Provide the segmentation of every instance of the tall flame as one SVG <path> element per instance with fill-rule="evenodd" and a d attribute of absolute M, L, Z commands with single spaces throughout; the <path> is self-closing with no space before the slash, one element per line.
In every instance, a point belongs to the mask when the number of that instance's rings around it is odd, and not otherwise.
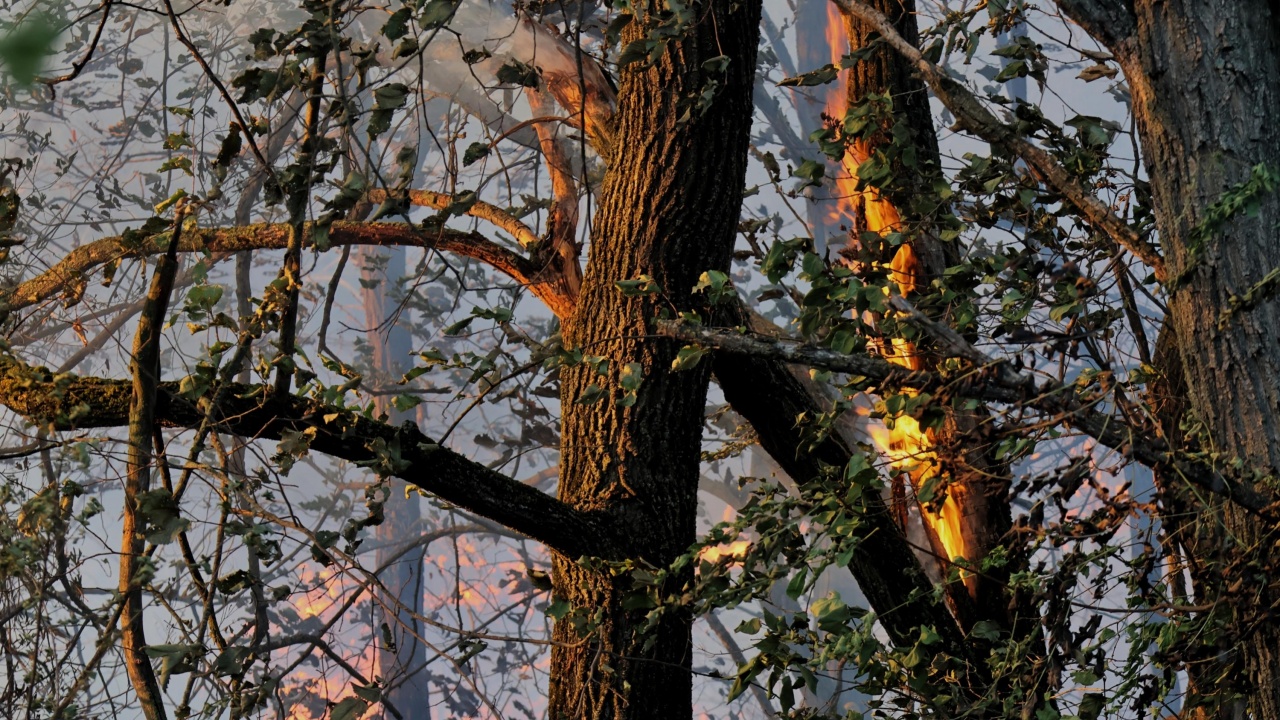
<path fill-rule="evenodd" d="M 837 204 L 828 220 L 856 227 L 854 219 L 861 217 L 863 229 L 883 235 L 902 230 L 901 215 L 894 205 L 873 188 L 859 189 L 857 170 L 875 151 L 866 140 L 859 139 L 849 144 L 835 178 Z M 894 419 L 891 427 L 872 430 L 872 438 L 894 467 L 907 474 L 917 492 L 942 471 L 932 441 L 914 418 L 905 416 Z M 943 502 L 920 506 L 921 516 L 936 537 L 948 561 L 959 559 L 977 560 L 963 530 L 963 510 L 961 500 L 968 490 L 953 481 Z M 924 276 L 922 263 L 910 244 L 902 244 L 891 261 L 891 279 L 903 297 L 917 291 Z M 831 48 L 832 63 L 838 67 L 849 46 L 848 31 L 843 16 L 833 3 L 828 5 L 827 39 Z M 903 338 L 895 338 L 881 350 L 888 361 L 913 370 L 923 370 L 922 362 L 913 343 Z M 825 113 L 837 123 L 842 121 L 848 109 L 847 73 L 845 69 L 834 89 L 828 91 Z M 976 576 L 963 570 L 961 575 L 971 596 L 977 592 Z"/>
<path fill-rule="evenodd" d="M 836 203 L 828 215 L 828 222 L 833 225 L 843 224 L 854 228 L 853 220 L 861 215 L 867 230 L 881 234 L 899 230 L 901 222 L 897 209 L 873 188 L 859 189 L 857 173 L 859 166 L 871 157 L 871 149 L 865 141 L 859 139 L 849 146 L 834 177 Z M 831 54 L 831 63 L 838 68 L 849 49 L 849 41 L 844 18 L 833 2 L 827 5 L 827 25 L 825 33 Z M 847 86 L 849 69 L 840 70 L 837 81 L 828 86 L 823 113 L 838 125 L 842 123 L 849 107 Z"/>
<path fill-rule="evenodd" d="M 931 439 L 915 418 L 906 415 L 893 419 L 891 428 L 872 430 L 872 439 L 889 458 L 894 467 L 907 474 L 917 492 L 940 474 L 941 468 Z M 961 483 L 953 481 L 949 484 L 945 498 L 940 505 L 936 503 L 920 504 L 921 516 L 936 537 L 949 562 L 959 559 L 977 560 L 963 532 L 963 507 L 958 499 L 968 493 Z M 920 260 L 910 244 L 903 244 L 896 253 L 891 264 L 891 279 L 904 297 L 917 289 L 923 274 Z M 891 345 L 884 347 L 883 353 L 888 361 L 913 370 L 924 369 L 913 342 L 902 338 L 894 338 Z M 977 595 L 977 577 L 970 572 L 962 570 L 960 575 L 971 595 Z"/>

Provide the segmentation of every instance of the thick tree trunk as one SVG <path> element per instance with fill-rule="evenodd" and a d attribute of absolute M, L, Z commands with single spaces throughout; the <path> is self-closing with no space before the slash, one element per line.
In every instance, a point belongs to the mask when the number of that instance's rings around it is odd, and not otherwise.
<path fill-rule="evenodd" d="M 753 80 L 761 3 L 712 0 L 683 40 L 673 41 L 654 68 L 627 67 L 623 72 L 617 117 L 617 149 L 603 189 L 580 299 L 565 331 L 566 345 L 610 360 L 604 376 L 587 364 L 564 370 L 561 397 L 563 417 L 560 498 L 571 507 L 615 518 L 618 526 L 636 530 L 630 556 L 663 568 L 694 543 L 701 435 L 710 362 L 680 373 L 671 369 L 679 344 L 653 337 L 646 323 L 661 311 L 695 306 L 692 289 L 703 271 L 728 269 L 739 217 L 751 118 Z M 687 718 L 691 716 L 691 616 L 669 612 L 656 627 L 641 633 L 646 611 L 623 609 L 630 583 L 557 556 L 553 576 L 555 593 L 585 614 L 556 622 L 549 704 L 550 718 Z M 620 406 L 619 373 L 633 362 L 643 368 L 644 382 L 632 407 Z M 626 298 L 614 284 L 648 274 L 662 286 L 663 294 Z M 693 103 L 712 81 L 720 83 L 714 102 L 704 111 Z M 644 37 L 640 19 L 624 33 L 623 44 Z M 720 55 L 730 60 L 723 74 L 713 70 Z M 608 392 L 588 406 L 594 385 Z"/>
<path fill-rule="evenodd" d="M 1251 178 L 1255 166 L 1280 169 L 1280 128 L 1273 115 L 1280 102 L 1280 35 L 1275 3 L 1264 0 L 1136 0 L 1129 9 L 1095 9 L 1075 0 L 1062 4 L 1116 51 L 1130 84 L 1171 284 L 1169 310 L 1185 377 L 1189 412 L 1202 431 L 1189 438 L 1206 450 L 1221 453 L 1224 467 L 1238 460 L 1247 471 L 1273 475 L 1280 469 L 1280 310 L 1263 278 L 1280 264 L 1280 197 L 1269 191 L 1257 192 L 1258 214 L 1215 212 L 1215 202 Z M 1256 718 L 1280 718 L 1280 625 L 1264 615 L 1279 599 L 1267 578 L 1274 572 L 1273 526 L 1231 504 L 1221 507 L 1221 524 L 1232 548 L 1200 545 L 1202 555 L 1193 558 L 1201 573 L 1223 576 L 1219 588 L 1241 583 L 1239 591 L 1206 600 L 1229 602 L 1231 617 L 1219 662 L 1239 668 L 1221 673 L 1218 688 L 1243 692 L 1246 700 L 1224 710 L 1230 716 L 1246 712 Z"/>

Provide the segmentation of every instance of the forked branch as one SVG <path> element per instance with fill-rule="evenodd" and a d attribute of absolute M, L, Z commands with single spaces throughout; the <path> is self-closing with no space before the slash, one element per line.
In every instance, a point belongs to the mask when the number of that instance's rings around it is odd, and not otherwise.
<path fill-rule="evenodd" d="M 572 510 L 547 494 L 497 472 L 435 442 L 410 422 L 397 427 L 306 398 L 276 395 L 264 387 L 231 383 L 218 387 L 222 397 L 214 422 L 225 433 L 265 440 L 290 439 L 320 453 L 394 475 L 444 501 L 483 516 L 573 559 L 585 555 L 615 559 L 626 557 L 629 544 L 644 533 L 604 522 L 591 513 Z M 53 377 L 11 362 L 0 384 L 0 403 L 22 416 L 57 429 L 123 427 L 129 423 L 131 391 L 129 382 L 98 378 Z M 156 389 L 155 422 L 168 427 L 196 428 L 206 421 L 206 408 L 180 394 L 178 382 L 163 382 Z"/>

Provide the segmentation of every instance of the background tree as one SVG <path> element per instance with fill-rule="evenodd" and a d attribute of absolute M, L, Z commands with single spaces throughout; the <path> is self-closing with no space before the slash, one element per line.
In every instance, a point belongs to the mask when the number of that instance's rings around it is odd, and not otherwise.
<path fill-rule="evenodd" d="M 899 717 L 1280 717 L 1272 561 L 1277 398 L 1275 134 L 1266 118 L 1279 63 L 1272 5 L 1258 1 L 913 3 L 909 0 L 851 0 L 786 8 L 730 0 L 613 6 L 454 2 L 173 5 L 104 3 L 51 15 L 18 5 L 0 47 L 9 82 L 0 112 L 6 162 L 0 170 L 6 348 L 0 402 L 7 407 L 0 640 L 7 651 L 0 703 L 9 716 L 528 716 L 604 718 L 758 714 Z M 415 489 L 439 509 L 405 519 Z M 1034 79 L 1039 102 L 1004 87 Z"/>

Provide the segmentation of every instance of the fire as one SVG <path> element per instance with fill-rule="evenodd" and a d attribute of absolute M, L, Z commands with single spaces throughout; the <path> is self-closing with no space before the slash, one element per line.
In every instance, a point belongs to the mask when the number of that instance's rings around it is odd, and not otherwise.
<path fill-rule="evenodd" d="M 873 155 L 874 149 L 866 139 L 858 139 L 848 145 L 834 180 L 837 203 L 827 222 L 885 235 L 902 231 L 903 225 L 899 210 L 874 188 L 858 189 L 857 169 Z M 931 439 L 914 418 L 904 416 L 894 419 L 891 427 L 873 429 L 872 438 L 894 467 L 907 474 L 917 492 L 942 471 Z M 960 483 L 952 482 L 942 503 L 920 508 L 921 514 L 949 562 L 960 558 L 975 560 L 974 548 L 970 548 L 964 532 L 963 499 L 968 492 Z M 924 275 L 921 262 L 911 244 L 902 244 L 892 258 L 890 278 L 900 294 L 906 296 L 919 290 Z M 832 63 L 838 67 L 851 44 L 845 19 L 833 2 L 827 6 L 828 20 L 825 35 L 831 50 Z M 922 361 L 913 343 L 903 338 L 895 338 L 880 348 L 887 360 L 913 370 L 923 370 Z M 838 81 L 827 92 L 825 114 L 835 122 L 843 122 L 851 100 L 847 87 L 847 70 L 842 70 Z M 970 594 L 977 593 L 976 576 L 961 572 Z"/>
<path fill-rule="evenodd" d="M 939 475 L 941 469 L 928 434 L 914 418 L 905 415 L 892 419 L 892 427 L 872 429 L 870 434 L 874 442 L 889 459 L 892 465 L 909 476 L 913 487 L 918 491 Z M 952 482 L 947 489 L 947 494 L 941 505 L 920 506 L 921 516 L 937 538 L 949 562 L 958 559 L 977 560 L 963 533 L 963 508 L 959 500 L 967 491 L 961 484 Z M 916 291 L 923 275 L 918 256 L 909 244 L 903 244 L 897 251 L 891 263 L 891 279 L 903 297 Z M 922 361 L 912 342 L 902 338 L 894 338 L 891 344 L 883 348 L 883 353 L 890 362 L 914 370 L 923 369 Z M 971 595 L 977 594 L 977 578 L 972 573 L 961 570 L 961 575 Z"/>
<path fill-rule="evenodd" d="M 723 557 L 742 558 L 747 552 L 751 543 L 749 540 L 738 540 L 730 543 L 723 543 L 719 545 L 702 549 L 699 555 L 700 559 L 709 563 L 714 563 Z"/>
<path fill-rule="evenodd" d="M 855 228 L 854 219 L 861 216 L 867 230 L 880 234 L 898 231 L 901 225 L 901 219 L 897 209 L 873 188 L 858 189 L 857 168 L 872 155 L 866 141 L 858 140 L 849 146 L 841 162 L 840 170 L 834 177 L 836 206 L 828 213 L 828 222 L 836 227 L 841 224 Z M 827 5 L 828 20 L 825 33 L 831 54 L 831 63 L 838 68 L 849 48 L 849 41 L 844 18 L 833 2 Z M 847 83 L 849 69 L 841 70 L 836 81 L 828 86 L 823 112 L 836 123 L 842 123 L 849 106 Z"/>

